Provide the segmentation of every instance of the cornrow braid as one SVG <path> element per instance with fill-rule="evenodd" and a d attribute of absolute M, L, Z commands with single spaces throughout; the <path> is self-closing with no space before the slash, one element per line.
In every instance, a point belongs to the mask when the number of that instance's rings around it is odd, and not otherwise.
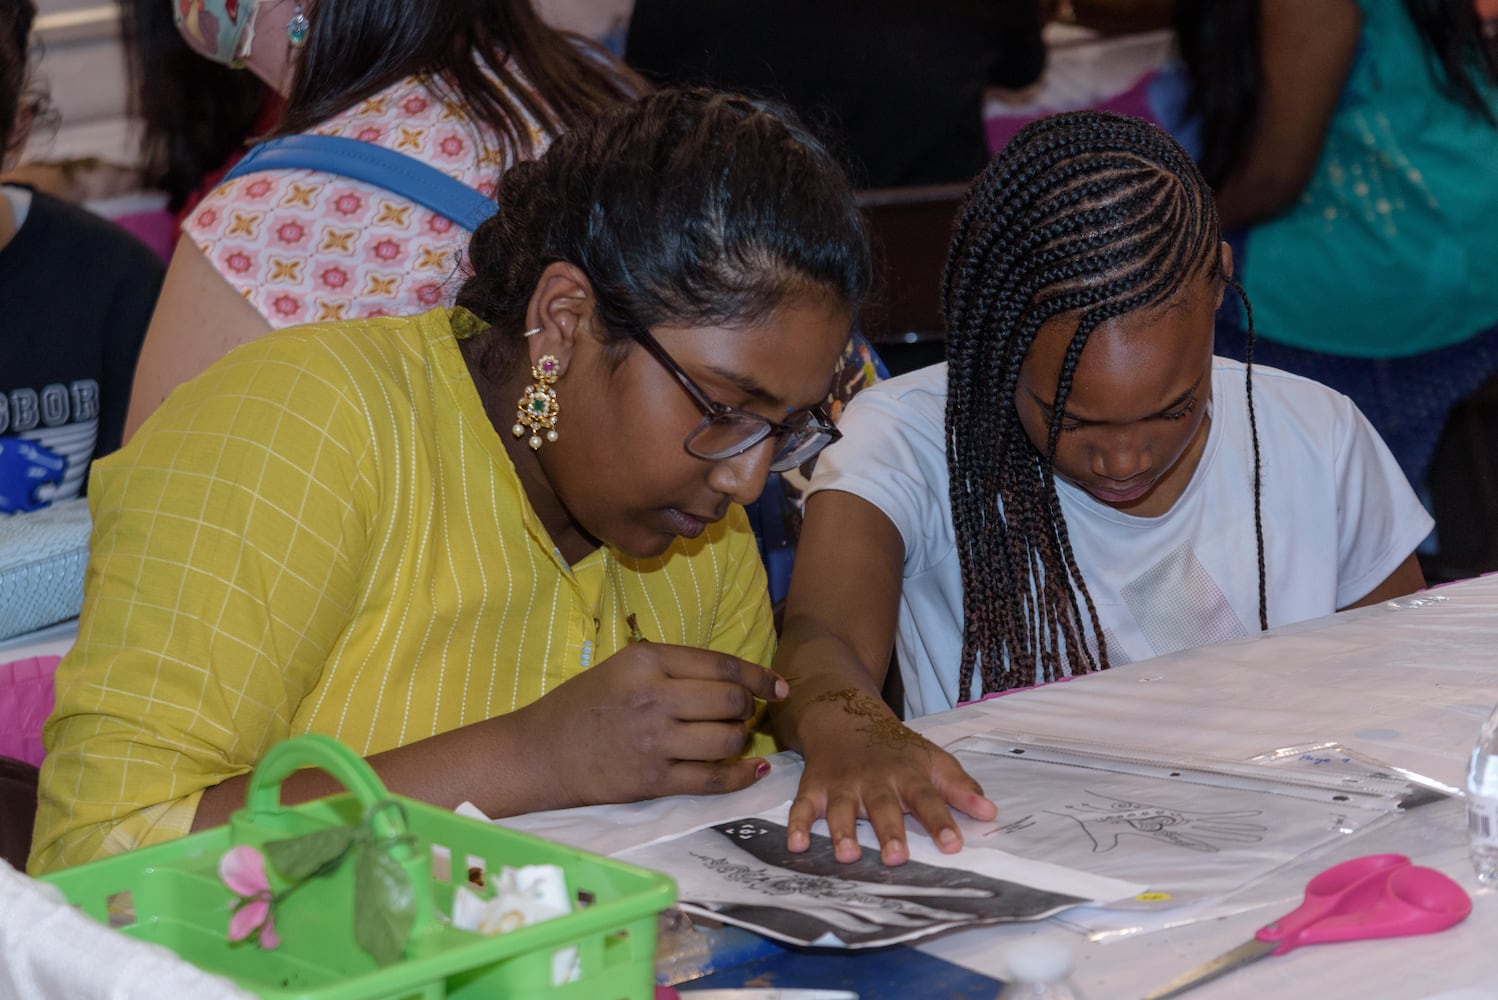
<path fill-rule="evenodd" d="M 1252 388 L 1253 357 L 1255 338 L 1252 307 L 1244 287 L 1238 280 L 1228 278 L 1227 282 L 1239 297 L 1245 313 L 1246 323 L 1245 375 L 1248 413 L 1252 440 L 1255 537 L 1257 546 L 1257 566 L 1259 577 L 1259 620 L 1261 630 L 1268 631 L 1267 591 L 1262 518 L 1261 458 L 1256 421 L 1255 403 Z"/>
<path fill-rule="evenodd" d="M 1097 609 L 1078 568 L 1056 491 L 1053 461 L 1076 366 L 1093 330 L 1116 317 L 1165 303 L 1206 267 L 1221 279 L 1219 222 L 1211 192 L 1191 157 L 1163 131 L 1142 120 L 1104 112 L 1082 111 L 1047 117 L 1023 128 L 977 178 L 958 215 L 942 282 L 948 365 L 946 444 L 952 511 L 963 584 L 964 628 L 959 690 L 969 692 L 977 669 L 985 693 L 1108 667 L 1108 652 Z M 1058 380 L 1045 454 L 1036 451 L 1021 424 L 1014 398 L 1023 362 L 1043 324 L 1062 314 L 1078 319 Z M 1248 391 L 1254 446 L 1254 500 L 1258 544 L 1261 626 L 1267 626 L 1262 528 L 1259 522 L 1259 459 L 1249 366 Z"/>

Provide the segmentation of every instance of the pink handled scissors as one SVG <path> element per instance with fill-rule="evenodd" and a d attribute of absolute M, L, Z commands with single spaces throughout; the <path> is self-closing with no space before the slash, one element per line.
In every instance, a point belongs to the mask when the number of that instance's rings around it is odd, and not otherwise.
<path fill-rule="evenodd" d="M 1254 938 L 1149 995 L 1145 1000 L 1166 1000 L 1263 957 L 1286 953 L 1301 945 L 1433 933 L 1455 925 L 1468 916 L 1472 908 L 1470 897 L 1455 881 L 1433 869 L 1413 865 L 1408 857 L 1398 854 L 1378 854 L 1342 862 L 1315 876 L 1306 886 L 1304 903 L 1292 912 L 1259 930 Z"/>

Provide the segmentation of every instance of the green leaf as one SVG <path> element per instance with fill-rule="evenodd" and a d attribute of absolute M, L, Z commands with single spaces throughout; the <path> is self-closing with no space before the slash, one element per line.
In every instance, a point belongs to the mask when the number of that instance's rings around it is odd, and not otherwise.
<path fill-rule="evenodd" d="M 324 869 L 331 869 L 346 854 L 355 836 L 354 828 L 346 826 L 334 826 L 284 840 L 268 842 L 264 845 L 264 851 L 276 869 L 288 879 L 295 881 L 326 873 Z"/>
<path fill-rule="evenodd" d="M 354 900 L 354 930 L 357 943 L 382 966 L 392 964 L 402 957 L 415 918 L 416 902 L 414 889 L 408 873 L 390 854 L 387 846 L 362 843 L 356 851 L 356 870 Z"/>

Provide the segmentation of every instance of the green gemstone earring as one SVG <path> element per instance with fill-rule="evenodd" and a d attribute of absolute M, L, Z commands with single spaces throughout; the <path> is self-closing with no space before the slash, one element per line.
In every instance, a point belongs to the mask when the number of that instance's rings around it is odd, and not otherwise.
<path fill-rule="evenodd" d="M 288 23 L 288 35 L 290 43 L 294 48 L 300 48 L 305 45 L 310 29 L 310 23 L 302 9 L 302 5 L 299 0 L 295 4 L 293 15 Z"/>
<path fill-rule="evenodd" d="M 529 428 L 531 435 L 526 443 L 534 451 L 539 450 L 543 442 L 541 431 L 545 429 L 545 442 L 554 442 L 558 440 L 558 433 L 555 429 L 559 408 L 553 386 L 561 375 L 561 363 L 555 356 L 548 354 L 541 357 L 532 367 L 533 384 L 527 387 L 517 403 L 516 423 L 512 428 L 512 434 L 518 438 L 524 436 Z"/>

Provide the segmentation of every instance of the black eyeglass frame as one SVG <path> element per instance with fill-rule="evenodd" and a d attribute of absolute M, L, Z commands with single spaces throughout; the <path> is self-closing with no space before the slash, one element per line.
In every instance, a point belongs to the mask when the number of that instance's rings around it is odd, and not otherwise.
<path fill-rule="evenodd" d="M 793 469 L 816 455 L 824 448 L 843 437 L 821 404 L 806 410 L 807 422 L 800 425 L 778 422 L 747 410 L 723 404 L 711 399 L 643 326 L 636 326 L 631 334 L 652 357 L 671 373 L 704 415 L 682 443 L 689 454 L 706 461 L 721 461 L 743 454 L 772 435 L 779 435 L 781 443 L 771 461 L 770 471 L 779 473 Z M 725 418 L 757 424 L 762 428 L 742 442 L 712 453 L 701 452 L 693 447 L 693 441 L 715 424 L 723 422 Z M 805 446 L 821 434 L 826 439 L 808 451 Z M 797 437 L 805 435 L 798 445 L 790 446 Z"/>

